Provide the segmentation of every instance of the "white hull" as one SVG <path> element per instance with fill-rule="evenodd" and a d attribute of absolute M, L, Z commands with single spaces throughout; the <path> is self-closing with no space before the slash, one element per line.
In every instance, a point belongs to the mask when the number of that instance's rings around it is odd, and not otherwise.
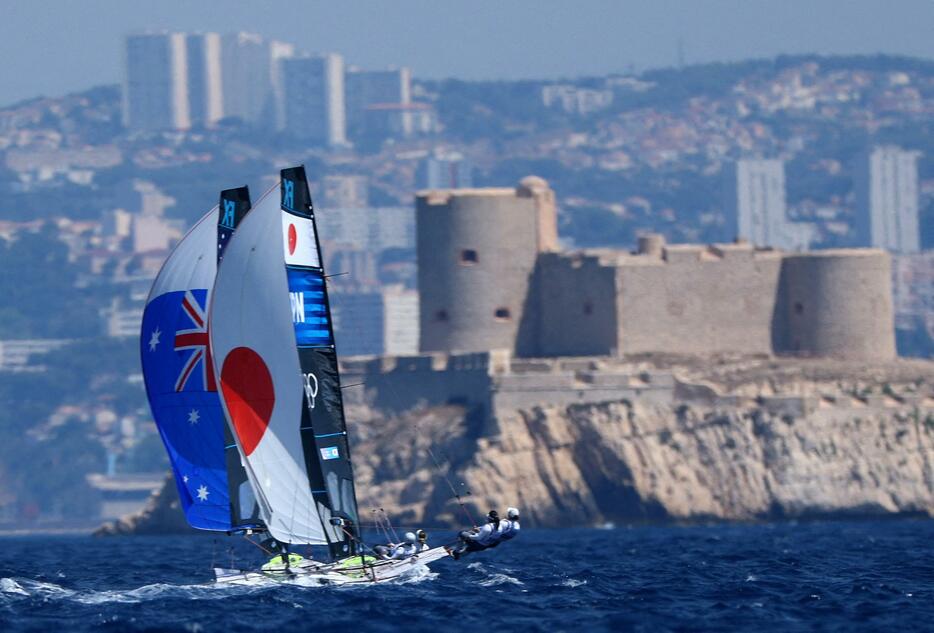
<path fill-rule="evenodd" d="M 303 561 L 300 565 L 291 567 L 288 571 L 283 570 L 251 571 L 215 568 L 215 581 L 220 584 L 249 585 L 270 581 L 304 585 L 326 585 L 371 584 L 390 581 L 403 576 L 422 566 L 426 566 L 450 555 L 444 547 L 436 547 L 404 560 L 382 560 L 363 566 L 345 566 L 338 568 L 336 564 L 328 564 L 311 561 Z"/>

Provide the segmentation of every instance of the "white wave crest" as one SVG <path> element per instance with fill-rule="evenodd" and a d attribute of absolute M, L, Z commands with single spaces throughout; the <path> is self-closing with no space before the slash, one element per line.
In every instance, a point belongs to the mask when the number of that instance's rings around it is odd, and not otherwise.
<path fill-rule="evenodd" d="M 415 584 L 436 579 L 440 574 L 431 571 L 426 565 L 417 565 L 394 580 L 394 584 Z"/>
<path fill-rule="evenodd" d="M 11 578 L 0 578 L 0 593 L 28 596 L 29 594 L 17 581 Z"/>
<path fill-rule="evenodd" d="M 222 586 L 212 584 L 192 585 L 176 585 L 159 583 L 128 590 L 81 590 L 71 589 L 52 583 L 19 578 L 0 578 L 0 595 L 11 597 L 37 597 L 49 600 L 69 600 L 82 604 L 137 603 L 162 599 L 173 596 L 184 597 L 190 599 L 216 599 L 226 597 L 237 591 L 249 591 L 251 588 Z"/>
<path fill-rule="evenodd" d="M 578 587 L 587 584 L 587 580 L 566 579 L 559 584 L 562 586 L 572 588 Z"/>
<path fill-rule="evenodd" d="M 525 584 L 514 577 L 499 573 L 490 574 L 486 579 L 479 581 L 480 586 L 489 587 L 510 584 L 521 586 Z"/>

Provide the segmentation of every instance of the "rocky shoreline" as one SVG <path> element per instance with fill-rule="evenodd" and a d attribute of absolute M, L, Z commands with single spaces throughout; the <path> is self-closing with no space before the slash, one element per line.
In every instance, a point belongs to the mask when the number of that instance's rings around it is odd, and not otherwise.
<path fill-rule="evenodd" d="M 880 367 L 854 368 L 841 363 L 755 359 L 711 361 L 701 365 L 657 358 L 640 362 L 664 363 L 678 374 L 677 397 L 671 403 L 633 399 L 569 405 L 547 405 L 496 411 L 493 417 L 470 406 L 424 406 L 390 417 L 361 405 L 349 409 L 361 520 L 367 524 L 376 508 L 384 508 L 398 524 L 461 525 L 466 521 L 427 451 L 430 447 L 451 480 L 477 513 L 507 504 L 522 507 L 527 524 L 539 526 L 572 526 L 650 522 L 751 521 L 790 518 L 916 514 L 934 515 L 934 362 L 901 361 Z M 170 477 L 141 512 L 101 528 L 100 534 L 147 534 L 189 531 L 180 512 L 173 482 Z"/>

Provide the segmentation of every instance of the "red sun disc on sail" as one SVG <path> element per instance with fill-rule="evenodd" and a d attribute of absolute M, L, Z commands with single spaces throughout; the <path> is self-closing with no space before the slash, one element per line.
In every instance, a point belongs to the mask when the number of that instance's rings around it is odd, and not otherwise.
<path fill-rule="evenodd" d="M 225 358 L 221 372 L 221 389 L 232 422 L 244 454 L 249 456 L 260 442 L 268 426 L 275 401 L 274 387 L 270 373 L 262 358 L 250 348 L 239 347 L 232 350 Z"/>
<path fill-rule="evenodd" d="M 294 254 L 297 242 L 297 234 L 296 230 L 295 225 L 290 223 L 288 230 L 288 244 L 289 254 L 292 255 Z"/>

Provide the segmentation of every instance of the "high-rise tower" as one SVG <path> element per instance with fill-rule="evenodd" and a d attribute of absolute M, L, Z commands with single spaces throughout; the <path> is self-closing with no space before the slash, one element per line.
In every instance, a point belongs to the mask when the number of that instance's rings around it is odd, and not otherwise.
<path fill-rule="evenodd" d="M 128 36 L 125 43 L 125 71 L 123 97 L 123 118 L 126 127 L 136 130 L 187 129 L 190 125 L 186 42 L 184 33 L 140 33 Z"/>
<path fill-rule="evenodd" d="M 346 125 L 344 101 L 344 74 L 342 57 L 337 54 L 307 55 L 281 59 L 281 65 L 285 120 L 290 133 L 297 137 L 332 146 L 346 144 Z"/>
<path fill-rule="evenodd" d="M 854 176 L 857 206 L 856 227 L 858 245 L 882 248 L 894 253 L 914 253 L 920 250 L 918 177 L 917 161 L 920 154 L 915 151 L 907 151 L 895 146 L 880 146 L 872 149 L 858 159 Z"/>

